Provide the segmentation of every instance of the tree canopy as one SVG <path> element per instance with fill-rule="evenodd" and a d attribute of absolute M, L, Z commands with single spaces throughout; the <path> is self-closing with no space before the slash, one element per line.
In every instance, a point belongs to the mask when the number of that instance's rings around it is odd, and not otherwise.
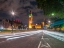
<path fill-rule="evenodd" d="M 38 8 L 43 9 L 44 13 L 44 14 L 49 16 L 50 14 L 50 16 L 53 15 L 52 13 L 55 13 L 53 14 L 58 15 L 60 18 L 62 16 L 63 18 L 64 14 L 64 0 L 36 0 Z"/>

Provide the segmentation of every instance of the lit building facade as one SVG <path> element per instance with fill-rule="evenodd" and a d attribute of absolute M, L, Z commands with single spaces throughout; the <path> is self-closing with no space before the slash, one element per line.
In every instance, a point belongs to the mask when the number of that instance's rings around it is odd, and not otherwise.
<path fill-rule="evenodd" d="M 32 19 L 33 21 L 32 11 L 30 9 L 29 18 L 29 28 L 32 28 Z"/>
<path fill-rule="evenodd" d="M 11 30 L 12 28 L 11 24 L 12 22 L 11 20 L 3 19 L 1 19 L 0 22 L 0 29 L 4 29 Z M 17 20 L 13 21 L 13 25 L 13 29 L 18 29 L 18 26 L 22 26 L 23 25 L 22 22 L 16 21 Z"/>
<path fill-rule="evenodd" d="M 35 24 L 35 28 L 37 29 L 41 29 L 41 24 Z"/>

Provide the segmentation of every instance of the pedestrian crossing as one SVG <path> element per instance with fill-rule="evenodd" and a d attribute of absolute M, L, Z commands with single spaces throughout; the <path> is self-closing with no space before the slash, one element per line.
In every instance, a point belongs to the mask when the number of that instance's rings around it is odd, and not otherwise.
<path fill-rule="evenodd" d="M 20 38 L 33 35 L 39 33 L 43 31 L 40 30 L 35 31 L 25 32 L 14 33 L 10 34 L 0 34 L 0 38 L 7 38 L 5 39 L 10 40 Z"/>
<path fill-rule="evenodd" d="M 44 33 L 57 39 L 64 42 L 64 33 L 62 33 L 50 31 L 43 30 Z"/>

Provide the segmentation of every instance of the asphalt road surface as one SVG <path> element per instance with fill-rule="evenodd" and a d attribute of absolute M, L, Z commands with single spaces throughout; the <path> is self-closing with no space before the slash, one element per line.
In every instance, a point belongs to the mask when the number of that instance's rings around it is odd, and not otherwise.
<path fill-rule="evenodd" d="M 42 31 L 35 31 L 31 32 L 21 33 L 9 34 L 3 35 L 5 34 L 1 35 L 0 34 L 0 38 L 1 36 L 0 41 L 1 39 L 0 43 L 0 48 L 38 48 L 38 46 L 42 36 Z"/>
<path fill-rule="evenodd" d="M 55 33 L 48 31 L 42 30 L 38 30 L 36 31 L 24 32 L 11 34 L 0 34 L 0 48 L 64 48 L 64 44 L 63 39 L 64 38 L 63 34 L 59 33 L 55 32 L 57 33 Z M 58 37 L 60 38 L 57 38 Z"/>
<path fill-rule="evenodd" d="M 50 48 L 64 48 L 64 33 L 51 31 L 43 30 L 44 36 L 45 37 L 43 37 L 46 42 L 52 47 Z"/>

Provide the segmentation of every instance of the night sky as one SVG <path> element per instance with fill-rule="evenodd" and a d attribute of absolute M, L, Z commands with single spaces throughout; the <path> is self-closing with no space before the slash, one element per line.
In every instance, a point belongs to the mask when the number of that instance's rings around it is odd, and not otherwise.
<path fill-rule="evenodd" d="M 0 0 L 0 20 L 2 18 L 11 19 L 12 17 L 11 13 L 10 13 L 12 10 L 15 11 L 16 14 L 15 15 L 13 18 L 16 19 L 17 18 L 21 21 L 22 21 L 23 24 L 27 24 L 28 22 L 28 18 L 29 10 L 32 10 L 33 18 L 33 23 L 38 23 L 42 22 L 44 17 L 43 12 L 42 10 L 37 8 L 37 4 L 35 0 Z"/>

